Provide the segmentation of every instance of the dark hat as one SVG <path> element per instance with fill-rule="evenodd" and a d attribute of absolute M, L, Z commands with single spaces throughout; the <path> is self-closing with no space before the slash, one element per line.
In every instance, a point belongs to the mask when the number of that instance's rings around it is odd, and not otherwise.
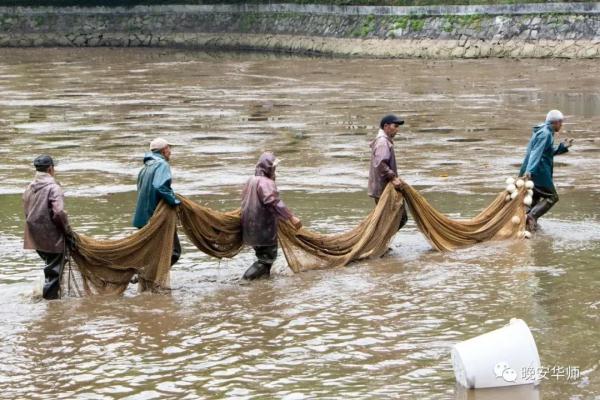
<path fill-rule="evenodd" d="M 54 166 L 54 162 L 52 158 L 48 155 L 41 155 L 37 157 L 36 157 L 33 163 L 34 167 L 45 167 Z"/>
<path fill-rule="evenodd" d="M 380 123 L 380 128 L 383 128 L 385 124 L 393 124 L 402 125 L 404 124 L 404 120 L 393 114 L 390 114 L 383 117 Z"/>

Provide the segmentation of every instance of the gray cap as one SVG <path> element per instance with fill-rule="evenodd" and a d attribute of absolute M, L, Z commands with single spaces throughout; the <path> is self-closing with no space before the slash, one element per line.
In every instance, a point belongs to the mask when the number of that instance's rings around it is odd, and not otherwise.
<path fill-rule="evenodd" d="M 33 165 L 36 167 L 46 167 L 53 166 L 55 165 L 53 159 L 48 155 L 40 155 L 34 159 Z"/>

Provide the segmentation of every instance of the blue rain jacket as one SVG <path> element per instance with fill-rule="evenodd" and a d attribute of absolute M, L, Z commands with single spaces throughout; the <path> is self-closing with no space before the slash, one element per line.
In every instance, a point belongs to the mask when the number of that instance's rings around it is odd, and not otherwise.
<path fill-rule="evenodd" d="M 138 193 L 136 209 L 133 219 L 133 226 L 139 228 L 145 226 L 153 214 L 160 200 L 164 200 L 169 206 L 176 206 L 180 203 L 171 187 L 171 172 L 169 164 L 161 154 L 157 152 L 147 152 L 144 156 L 144 166 L 138 175 L 137 186 Z"/>
<path fill-rule="evenodd" d="M 533 128 L 533 133 L 527 148 L 526 155 L 523 162 L 518 176 L 522 176 L 526 173 L 529 172 L 536 187 L 554 189 L 553 178 L 553 161 L 554 155 L 563 154 L 569 150 L 562 142 L 558 146 L 554 146 L 554 131 L 551 123 L 544 123 Z"/>

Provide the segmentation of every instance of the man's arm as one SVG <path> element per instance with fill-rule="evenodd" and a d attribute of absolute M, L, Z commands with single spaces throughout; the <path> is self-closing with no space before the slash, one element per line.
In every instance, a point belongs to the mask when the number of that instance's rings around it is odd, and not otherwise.
<path fill-rule="evenodd" d="M 160 196 L 166 203 L 172 207 L 181 204 L 180 200 L 177 199 L 173 190 L 171 187 L 171 174 L 169 166 L 165 163 L 160 163 L 162 164 L 158 166 L 154 176 L 152 184 L 155 190 L 157 190 Z"/>
<path fill-rule="evenodd" d="M 302 228 L 302 224 L 299 218 L 297 218 L 279 197 L 278 191 L 274 182 L 269 180 L 262 180 L 259 184 L 257 189 L 260 201 L 265 205 L 271 207 L 279 218 L 286 219 L 290 221 L 296 229 Z"/>
<path fill-rule="evenodd" d="M 49 196 L 48 198 L 51 210 L 52 210 L 52 219 L 56 226 L 66 234 L 70 234 L 71 230 L 67 215 L 64 209 L 64 195 L 62 189 L 57 185 L 53 185 L 49 192 Z"/>
<path fill-rule="evenodd" d="M 386 143 L 378 143 L 375 147 L 372 160 L 373 166 L 379 175 L 386 177 L 390 182 L 396 178 L 396 173 L 390 168 L 389 161 L 391 157 L 391 151 Z"/>
<path fill-rule="evenodd" d="M 553 151 L 554 149 L 554 155 L 558 155 L 563 154 L 569 151 L 569 147 L 571 146 L 573 139 L 568 139 L 564 142 L 560 142 L 558 146 L 554 146 Z"/>

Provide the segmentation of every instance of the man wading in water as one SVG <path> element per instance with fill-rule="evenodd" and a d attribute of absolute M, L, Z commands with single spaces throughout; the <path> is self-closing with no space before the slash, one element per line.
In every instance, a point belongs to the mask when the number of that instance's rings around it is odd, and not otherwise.
<path fill-rule="evenodd" d="M 260 157 L 255 169 L 255 175 L 248 180 L 242 191 L 241 216 L 243 243 L 253 247 L 258 261 L 253 263 L 243 275 L 243 279 L 251 280 L 270 275 L 271 267 L 277 256 L 277 219 L 287 219 L 298 229 L 302 226 L 300 220 L 291 212 L 280 198 L 275 182 L 276 176 L 275 172 L 278 161 L 273 153 L 265 152 Z"/>
<path fill-rule="evenodd" d="M 133 226 L 137 228 L 143 228 L 152 216 L 160 200 L 164 200 L 169 206 L 174 207 L 178 206 L 181 202 L 176 197 L 171 185 L 172 176 L 169 163 L 171 156 L 171 149 L 169 143 L 165 140 L 161 138 L 156 138 L 150 144 L 150 151 L 145 153 L 143 161 L 145 166 L 139 172 L 137 183 L 137 201 L 135 213 L 133 219 Z M 176 231 L 173 240 L 173 250 L 171 258 L 171 266 L 177 262 L 181 254 L 181 246 L 177 233 Z M 131 283 L 137 283 L 138 278 L 134 278 Z"/>
<path fill-rule="evenodd" d="M 405 182 L 398 177 L 397 166 L 393 144 L 393 139 L 399 131 L 399 126 L 404 124 L 404 120 L 392 114 L 384 116 L 380 123 L 380 128 L 376 137 L 370 145 L 371 149 L 371 159 L 368 184 L 368 195 L 374 199 L 376 204 L 388 183 L 391 182 L 397 190 L 402 190 Z M 404 208 L 399 227 L 400 230 L 407 222 L 407 215 L 406 208 Z"/>
<path fill-rule="evenodd" d="M 547 114 L 545 123 L 535 126 L 527 148 L 526 154 L 520 170 L 519 175 L 532 180 L 534 184 L 533 193 L 533 201 L 527 215 L 527 227 L 530 232 L 537 230 L 537 220 L 554 206 L 558 202 L 559 198 L 555 187 L 553 183 L 553 157 L 567 152 L 569 147 L 572 145 L 573 139 L 566 139 L 557 146 L 554 146 L 554 134 L 561 130 L 564 118 L 562 113 L 557 110 L 552 110 Z"/>
<path fill-rule="evenodd" d="M 54 178 L 55 172 L 53 159 L 47 155 L 40 155 L 34 161 L 34 166 L 37 172 L 33 181 L 24 192 L 23 199 L 26 221 L 24 239 L 24 249 L 35 249 L 46 265 L 44 269 L 45 281 L 42 294 L 44 299 L 49 300 L 60 298 L 60 279 L 65 262 L 66 244 L 69 240 L 71 233 L 67 215 L 64 209 L 64 195 L 60 186 Z"/>

